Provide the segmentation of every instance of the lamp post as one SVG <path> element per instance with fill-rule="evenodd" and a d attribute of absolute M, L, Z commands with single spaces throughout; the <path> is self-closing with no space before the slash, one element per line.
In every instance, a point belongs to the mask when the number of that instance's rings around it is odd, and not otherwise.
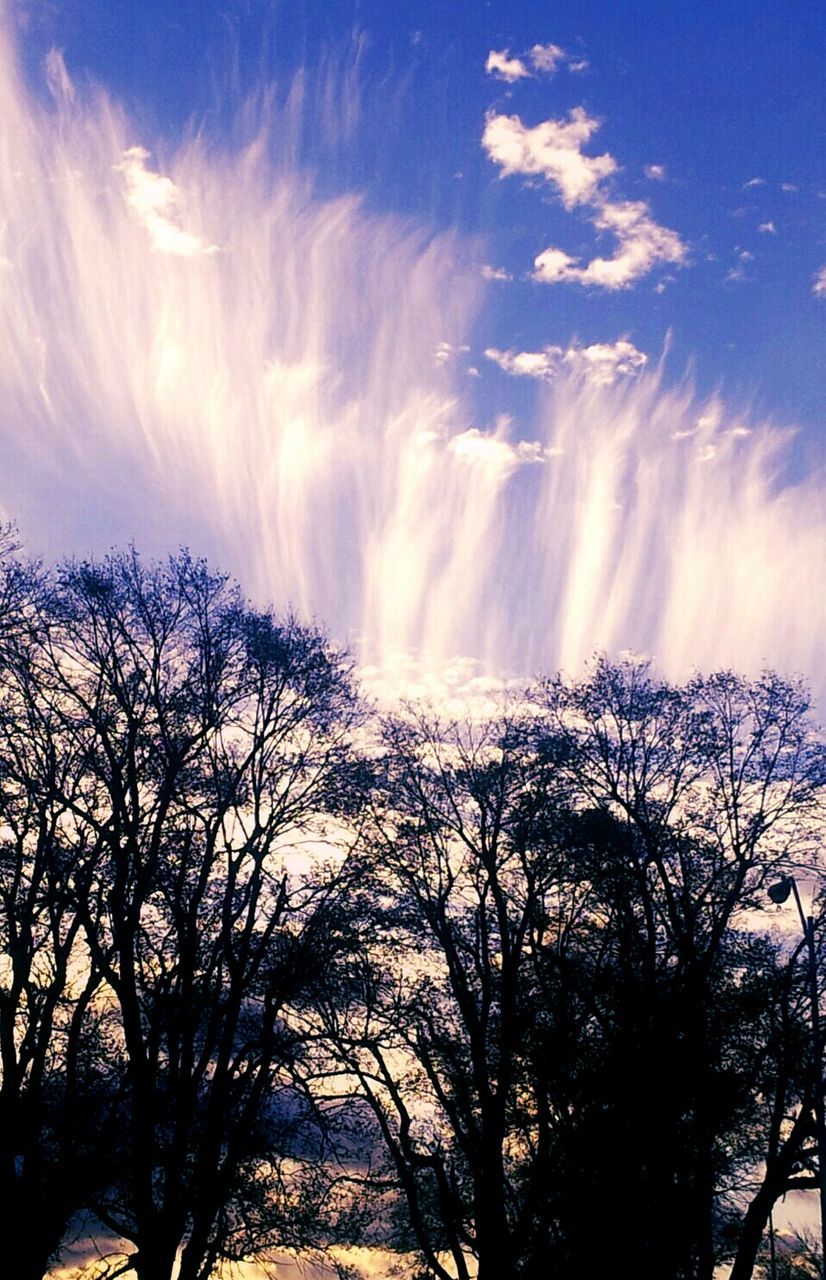
<path fill-rule="evenodd" d="M 821 1272 L 826 1280 L 826 1117 L 824 1113 L 824 1085 L 822 1069 L 822 1054 L 814 924 L 814 916 L 805 914 L 795 879 L 791 876 L 785 876 L 768 888 L 767 893 L 773 903 L 782 904 L 793 894 L 798 911 L 807 947 L 808 959 L 808 978 L 811 1018 L 811 1037 L 812 1079 L 817 1145 L 821 1232 Z"/>

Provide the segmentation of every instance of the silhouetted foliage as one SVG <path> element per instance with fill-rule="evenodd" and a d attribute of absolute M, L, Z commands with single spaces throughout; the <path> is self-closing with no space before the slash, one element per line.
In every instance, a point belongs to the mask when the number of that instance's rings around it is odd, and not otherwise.
<path fill-rule="evenodd" d="M 600 663 L 581 684 L 549 683 L 523 707 L 481 724 L 446 723 L 415 711 L 384 726 L 384 755 L 369 837 L 360 856 L 360 951 L 341 955 L 320 1008 L 341 1070 L 352 1074 L 376 1116 L 406 1206 L 409 1229 L 433 1276 L 468 1276 L 475 1258 L 480 1277 L 530 1276 L 551 1264 L 558 1276 L 607 1275 L 620 1255 L 638 1277 L 708 1280 L 727 1247 L 722 1227 L 771 1142 L 764 1100 L 781 1060 L 788 1065 L 806 1032 L 793 974 L 775 945 L 752 930 L 767 875 L 815 852 L 824 764 L 799 688 L 772 676 L 750 683 L 725 674 L 677 688 L 655 681 L 645 665 Z M 811 1096 L 800 1093 L 800 1071 L 785 1083 L 810 1118 Z"/>
<path fill-rule="evenodd" d="M 323 840 L 335 812 L 353 807 L 339 775 L 351 777 L 350 735 L 360 716 L 346 665 L 314 630 L 248 609 L 234 586 L 184 554 L 162 567 L 145 568 L 134 553 L 68 566 L 39 588 L 28 633 L 8 665 L 4 683 L 2 819 L 10 835 L 4 853 L 4 943 L 14 972 L 5 996 L 4 1089 L 36 1131 L 31 1139 L 8 1128 L 7 1178 L 21 1201 L 36 1189 L 57 1229 L 78 1201 L 55 1196 L 63 1186 L 115 1233 L 136 1246 L 128 1261 L 141 1280 L 168 1280 L 179 1249 L 181 1278 L 207 1277 L 218 1259 L 243 1256 L 274 1240 L 307 1239 L 306 1202 L 276 1191 L 288 1179 L 305 1194 L 299 1153 L 317 1122 L 292 1088 L 291 1067 L 304 1048 L 283 1014 L 313 965 L 314 921 L 337 892 L 337 873 L 312 874 L 312 842 Z M 79 1099 L 92 1137 L 66 1152 L 71 1137 L 50 1119 L 52 1094 L 65 1095 L 60 1116 L 75 1115 Z M 100 1176 L 77 1181 L 80 1156 L 97 1164 Z"/>
<path fill-rule="evenodd" d="M 822 1080 L 822 1048 L 812 1054 L 809 995 L 797 936 L 769 933 L 765 887 L 773 877 L 818 865 L 825 760 L 800 685 L 769 674 L 751 682 L 724 672 L 677 687 L 656 679 L 646 663 L 598 661 L 580 682 L 547 681 L 502 704 L 497 714 L 464 722 L 415 705 L 367 723 L 345 659 L 314 629 L 248 606 L 233 583 L 185 553 L 149 567 L 133 551 L 46 572 L 19 559 L 10 530 L 0 540 L 0 1197 L 6 1266 L 25 1280 L 44 1275 L 78 1212 L 123 1243 L 111 1266 L 146 1280 L 207 1280 L 221 1264 L 281 1250 L 361 1243 L 410 1254 L 437 1280 L 516 1280 L 550 1270 L 561 1280 L 612 1274 L 620 1257 L 637 1280 L 711 1280 L 716 1264 L 731 1261 L 733 1280 L 750 1280 L 762 1264 L 771 1207 L 788 1191 L 816 1185 L 814 1101 Z M 774 1251 L 788 1274 L 806 1274 L 812 1261 L 784 1244 Z M 15 1229 L 29 1213 L 39 1220 L 36 1238 Z"/>

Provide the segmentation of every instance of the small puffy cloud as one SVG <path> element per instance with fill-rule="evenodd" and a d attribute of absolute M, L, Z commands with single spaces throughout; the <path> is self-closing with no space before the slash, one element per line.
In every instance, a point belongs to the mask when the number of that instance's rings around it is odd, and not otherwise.
<path fill-rule="evenodd" d="M 488 264 L 484 264 L 481 269 L 482 276 L 485 280 L 492 281 L 507 281 L 513 278 L 511 274 L 505 269 L 501 267 L 495 267 Z"/>
<path fill-rule="evenodd" d="M 485 64 L 485 71 L 490 74 L 509 83 L 513 83 L 521 79 L 530 77 L 531 73 L 523 61 L 519 57 L 510 58 L 509 49 L 497 51 L 490 51 Z"/>
<path fill-rule="evenodd" d="M 746 272 L 747 265 L 754 260 L 754 255 L 751 251 L 743 249 L 738 251 L 736 264 L 727 273 L 724 280 L 729 283 L 735 283 L 744 281 L 748 279 Z"/>
<path fill-rule="evenodd" d="M 665 181 L 666 177 L 666 169 L 664 165 L 660 164 L 647 164 L 644 169 L 645 175 L 649 180 L 661 182 Z"/>
<path fill-rule="evenodd" d="M 558 248 L 548 248 L 536 257 L 534 263 L 534 279 L 543 283 L 555 283 L 575 278 L 578 269 L 577 260 Z"/>
<path fill-rule="evenodd" d="M 545 45 L 535 44 L 528 53 L 532 64 L 538 72 L 554 75 L 559 65 L 567 60 L 567 56 L 564 50 L 555 44 L 550 43 Z"/>
<path fill-rule="evenodd" d="M 483 146 L 492 160 L 500 167 L 503 177 L 515 174 L 538 175 L 558 187 L 564 206 L 569 209 L 578 203 L 589 203 L 595 198 L 600 181 L 617 170 L 617 163 L 608 153 L 594 157 L 584 156 L 581 149 L 598 129 L 600 121 L 592 117 L 581 107 L 575 107 L 566 120 L 548 120 L 532 128 L 525 126 L 519 117 L 489 114 L 483 135 Z"/>
<path fill-rule="evenodd" d="M 743 184 L 743 190 L 757 187 L 765 184 L 765 179 L 758 177 L 754 177 Z"/>
<path fill-rule="evenodd" d="M 658 262 L 678 264 L 684 261 L 687 250 L 677 233 L 656 223 L 651 216 L 647 203 L 642 201 L 624 201 L 620 202 L 606 202 L 596 212 L 594 223 L 598 230 L 612 232 L 618 240 L 618 248 L 611 258 L 597 257 L 576 273 L 576 277 L 583 285 L 595 285 L 611 290 L 627 287 L 650 270 Z"/>
<path fill-rule="evenodd" d="M 505 433 L 511 424 L 507 418 L 498 420 L 496 432 L 483 432 L 473 427 L 450 439 L 447 449 L 465 462 L 485 466 L 498 471 L 511 471 L 522 465 L 539 463 L 544 460 L 545 452 L 539 441 L 521 441 L 514 443 L 506 438 Z"/>
<path fill-rule="evenodd" d="M 776 233 L 776 227 L 774 221 L 767 221 L 760 224 L 757 229 L 759 233 L 775 235 Z"/>
<path fill-rule="evenodd" d="M 210 244 L 200 236 L 185 230 L 178 224 L 178 212 L 181 201 L 179 192 L 172 180 L 146 168 L 150 153 L 142 147 L 136 146 L 125 151 L 121 163 L 114 168 L 124 174 L 127 191 L 127 203 L 150 234 L 153 250 L 167 254 L 190 257 L 209 255 L 218 251 L 218 247 Z"/>
<path fill-rule="evenodd" d="M 548 248 L 535 258 L 534 279 L 544 283 L 575 282 L 587 287 L 597 287 L 612 291 L 628 287 L 645 274 L 658 262 L 682 263 L 686 255 L 686 248 L 677 233 L 656 223 L 651 217 L 647 203 L 640 201 L 606 202 L 596 209 L 593 221 L 596 229 L 613 233 L 619 245 L 611 257 L 595 257 L 584 266 L 559 249 Z"/>
<path fill-rule="evenodd" d="M 781 191 L 788 193 L 796 193 L 799 189 L 797 185 L 791 183 L 785 182 L 781 184 Z"/>
<path fill-rule="evenodd" d="M 452 358 L 469 353 L 470 349 L 468 345 L 455 346 L 446 341 L 439 342 L 434 353 L 434 360 L 439 365 L 444 365 L 449 362 Z"/>
<path fill-rule="evenodd" d="M 485 65 L 486 72 L 508 83 L 514 83 L 525 78 L 532 78 L 534 74 L 543 75 L 554 75 L 561 66 L 566 65 L 573 72 L 584 72 L 589 65 L 586 59 L 570 57 L 559 45 L 551 43 L 544 44 L 536 43 L 523 57 L 511 56 L 509 49 L 493 50 L 489 52 Z M 533 72 L 529 68 L 528 63 L 533 67 Z"/>
<path fill-rule="evenodd" d="M 733 267 L 726 271 L 725 279 L 727 284 L 735 284 L 743 280 L 748 280 L 747 270 L 749 262 L 754 262 L 754 254 L 747 248 L 742 248 L 735 253 L 738 253 L 738 259 Z"/>
<path fill-rule="evenodd" d="M 817 297 L 826 297 L 826 266 L 824 266 L 815 275 L 812 293 Z"/>
<path fill-rule="evenodd" d="M 538 352 L 515 352 L 491 347 L 484 351 L 485 357 L 495 363 L 507 373 L 516 376 L 524 376 L 547 380 L 553 376 L 558 366 L 558 358 L 562 349 L 558 347 L 548 347 Z"/>
<path fill-rule="evenodd" d="M 490 158 L 500 167 L 502 177 L 515 174 L 539 175 L 556 188 L 566 210 L 582 204 L 592 210 L 591 221 L 598 232 L 608 232 L 616 238 L 617 249 L 611 257 L 597 257 L 584 265 L 559 248 L 549 246 L 534 261 L 534 279 L 546 283 L 572 282 L 612 290 L 628 287 L 659 262 L 682 264 L 688 251 L 677 233 L 656 223 L 646 201 L 613 201 L 604 189 L 604 181 L 619 168 L 611 154 L 587 156 L 582 151 L 599 127 L 599 121 L 577 106 L 562 120 L 547 120 L 532 128 L 525 126 L 519 116 L 488 115 L 482 143 Z"/>
<path fill-rule="evenodd" d="M 549 381 L 565 370 L 575 373 L 592 385 L 603 386 L 611 385 L 619 378 L 636 374 L 647 362 L 647 356 L 625 338 L 612 343 L 596 343 L 588 346 L 572 345 L 565 349 L 559 346 L 548 346 L 537 352 L 517 352 L 488 348 L 483 354 L 506 372 L 514 376 L 524 376 Z"/>

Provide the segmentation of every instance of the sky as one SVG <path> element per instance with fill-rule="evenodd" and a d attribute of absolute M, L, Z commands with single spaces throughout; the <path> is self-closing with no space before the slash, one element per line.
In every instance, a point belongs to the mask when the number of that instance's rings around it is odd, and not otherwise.
<path fill-rule="evenodd" d="M 681 674 L 694 665 L 775 665 L 805 672 L 818 687 L 824 528 L 826 261 L 826 18 L 819 3 L 542 2 L 333 0 L 1 0 L 5 47 L 0 315 L 13 340 L 0 362 L 0 424 L 6 460 L 0 503 L 35 551 L 85 554 L 131 538 L 154 554 L 184 541 L 235 571 L 252 593 L 288 600 L 381 663 L 413 653 L 519 672 L 575 663 L 598 647 L 649 652 Z"/>

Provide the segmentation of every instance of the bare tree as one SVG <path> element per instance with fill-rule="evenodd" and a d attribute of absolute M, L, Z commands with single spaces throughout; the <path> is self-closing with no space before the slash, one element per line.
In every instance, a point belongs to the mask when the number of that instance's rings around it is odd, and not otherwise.
<path fill-rule="evenodd" d="M 388 722 L 371 836 L 353 865 L 362 896 L 352 952 L 331 969 L 320 1009 L 338 1068 L 373 1109 L 407 1212 L 412 1238 L 434 1276 L 469 1275 L 475 1258 L 480 1277 L 530 1275 L 551 1259 L 559 1276 L 600 1273 L 623 1255 L 639 1277 L 710 1280 L 718 1256 L 721 1207 L 737 1171 L 766 1135 L 755 1119 L 771 1030 L 766 1004 L 779 999 L 777 949 L 748 928 L 768 873 L 813 855 L 822 814 L 823 759 L 800 688 L 771 675 L 752 683 L 724 674 L 676 688 L 656 680 L 645 665 L 602 663 L 580 684 L 552 682 L 533 692 L 534 709 L 474 725 L 446 723 L 421 712 Z"/>
<path fill-rule="evenodd" d="M 647 664 L 599 662 L 587 680 L 569 686 L 557 681 L 545 685 L 545 706 L 554 749 L 581 801 L 617 831 L 615 866 L 622 868 L 621 878 L 601 877 L 616 920 L 619 906 L 634 938 L 634 959 L 624 963 L 641 995 L 640 1024 L 630 1047 L 648 1078 L 643 1092 L 633 1086 L 629 1100 L 650 1122 L 636 1125 L 633 1144 L 648 1175 L 635 1194 L 639 1220 L 662 1224 L 646 1265 L 652 1274 L 711 1280 L 717 1252 L 715 1229 L 720 1193 L 733 1157 L 734 1129 L 742 1121 L 743 1089 L 758 1092 L 760 1058 L 733 1051 L 730 1025 L 746 991 L 737 973 L 750 963 L 749 913 L 764 908 L 766 878 L 797 864 L 816 861 L 823 820 L 824 752 L 810 719 L 808 695 L 800 684 L 769 673 L 752 682 L 725 672 L 676 688 L 654 678 Z M 787 1153 L 790 1163 L 803 1137 L 804 1121 Z M 749 1014 L 754 1036 L 771 1031 Z M 771 999 L 771 972 L 767 972 L 763 1001 Z M 634 1086 L 640 1078 L 631 1069 L 627 1075 Z"/>
<path fill-rule="evenodd" d="M 553 820 L 561 801 L 552 764 L 536 757 L 534 723 L 513 710 L 484 725 L 448 723 L 422 713 L 386 722 L 384 770 L 369 843 L 351 867 L 363 895 L 361 945 L 330 974 L 320 1009 L 342 1073 L 355 1081 L 376 1118 L 405 1205 L 409 1240 L 423 1255 L 430 1273 L 445 1280 L 454 1274 L 465 1280 L 475 1258 L 480 1279 L 517 1275 L 531 1207 L 519 1188 L 526 1151 L 536 1142 L 537 1113 L 520 1060 L 522 1038 L 531 1021 L 528 961 L 550 916 L 559 910 L 562 862 Z"/>
<path fill-rule="evenodd" d="M 289 1066 L 302 1049 L 285 1013 L 316 961 L 321 906 L 336 894 L 336 874 L 310 875 L 314 843 L 333 839 L 332 818 L 351 804 L 351 733 L 360 715 L 345 661 L 313 630 L 247 607 L 232 584 L 185 555 L 150 569 L 133 553 L 64 567 L 41 609 L 41 629 L 30 659 L 32 687 L 49 710 L 49 736 L 80 771 L 52 777 L 50 786 L 61 835 L 75 866 L 70 888 L 73 946 L 82 938 L 84 1000 L 113 1023 L 111 1112 L 124 1137 L 91 1206 L 104 1224 L 134 1246 L 124 1263 L 143 1280 L 168 1280 L 179 1254 L 182 1280 L 205 1280 L 219 1258 L 238 1257 L 298 1230 L 302 1218 L 277 1166 L 288 1155 L 297 1189 L 302 1158 L 318 1140 L 310 1117 L 290 1083 Z"/>
<path fill-rule="evenodd" d="M 94 1001 L 102 979 L 83 944 L 83 927 L 93 907 L 77 908 L 87 889 L 89 868 L 83 841 L 70 834 L 72 801 L 85 775 L 85 758 L 60 733 L 60 721 L 35 676 L 44 585 L 37 569 L 9 557 L 3 559 L 0 599 L 0 1216 L 3 1220 L 4 1260 L 15 1276 L 36 1278 L 44 1274 L 71 1217 L 98 1184 L 103 1162 L 101 1099 L 104 1091 L 105 1020 Z M 38 1230 L 28 1233 L 22 1224 L 35 1219 Z"/>

